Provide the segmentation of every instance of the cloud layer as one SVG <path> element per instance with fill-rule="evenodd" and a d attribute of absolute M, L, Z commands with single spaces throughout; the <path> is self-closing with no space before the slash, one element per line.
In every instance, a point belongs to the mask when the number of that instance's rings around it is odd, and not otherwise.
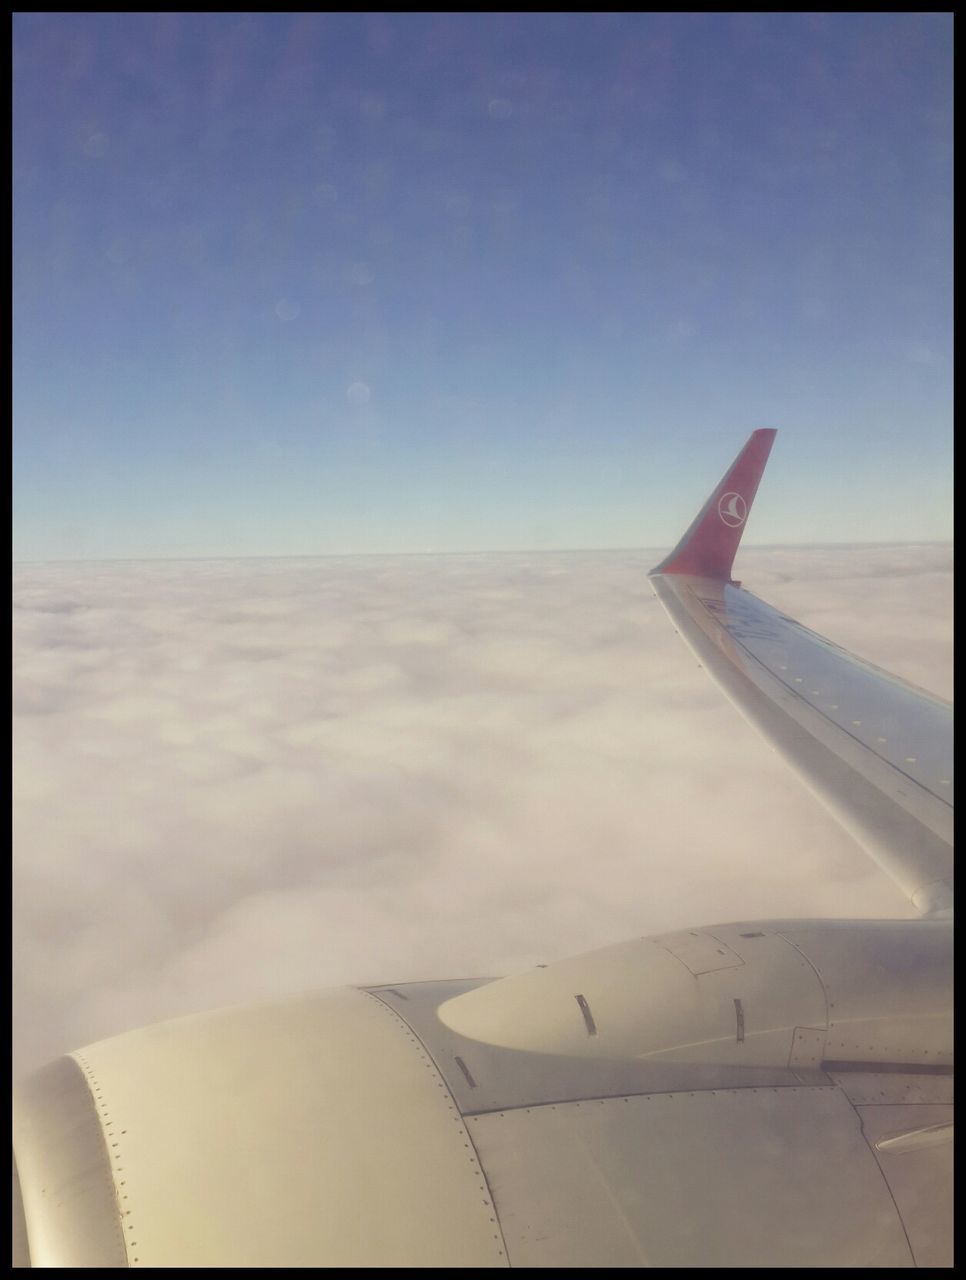
<path fill-rule="evenodd" d="M 910 916 L 902 897 L 732 709 L 679 642 L 644 578 L 659 552 L 606 552 L 25 565 L 16 574 L 15 789 L 16 1065 L 22 1071 L 65 1049 L 162 1017 L 328 985 L 502 973 L 649 932 L 727 919 L 803 915 Z M 818 631 L 942 696 L 950 697 L 951 556 L 948 547 L 747 550 L 739 567 L 751 589 Z"/>

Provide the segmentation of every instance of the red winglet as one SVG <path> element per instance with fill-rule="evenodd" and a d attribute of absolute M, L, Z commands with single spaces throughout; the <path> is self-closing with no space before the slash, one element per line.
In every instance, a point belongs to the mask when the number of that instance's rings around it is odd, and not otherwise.
<path fill-rule="evenodd" d="M 713 492 L 681 540 L 668 557 L 652 570 L 650 576 L 662 574 L 685 574 L 730 581 L 733 562 L 767 460 L 776 434 L 776 429 L 761 429 L 754 431 L 734 462 Z"/>

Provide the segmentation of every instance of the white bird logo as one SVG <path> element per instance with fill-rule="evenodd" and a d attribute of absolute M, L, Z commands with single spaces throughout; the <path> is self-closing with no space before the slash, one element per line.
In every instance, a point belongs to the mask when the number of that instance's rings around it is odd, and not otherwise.
<path fill-rule="evenodd" d="M 727 525 L 734 528 L 743 525 L 747 512 L 747 505 L 743 497 L 736 492 L 727 492 L 720 497 L 718 504 L 718 513 L 722 521 Z"/>

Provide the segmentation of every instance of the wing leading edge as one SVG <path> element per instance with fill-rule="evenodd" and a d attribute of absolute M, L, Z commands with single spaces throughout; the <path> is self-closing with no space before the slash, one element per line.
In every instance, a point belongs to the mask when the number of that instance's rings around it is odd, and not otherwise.
<path fill-rule="evenodd" d="M 687 644 L 734 704 L 802 776 L 807 785 L 907 895 L 921 914 L 936 916 L 952 907 L 952 706 L 857 657 L 764 603 L 731 579 L 731 566 L 776 432 L 755 431 L 674 551 L 650 573 L 653 589 Z"/>

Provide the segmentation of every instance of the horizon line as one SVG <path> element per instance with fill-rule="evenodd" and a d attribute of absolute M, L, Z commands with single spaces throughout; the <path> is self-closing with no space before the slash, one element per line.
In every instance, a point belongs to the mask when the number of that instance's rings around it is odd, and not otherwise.
<path fill-rule="evenodd" d="M 653 552 L 657 555 L 669 548 L 664 546 L 635 546 L 624 545 L 597 547 L 528 547 L 469 550 L 342 551 L 233 554 L 222 553 L 181 555 L 58 557 L 39 559 L 12 559 L 13 567 L 29 565 L 196 562 L 244 560 L 284 560 L 452 556 L 472 556 L 590 554 L 614 552 Z M 920 539 L 825 542 L 755 543 L 743 544 L 740 550 L 856 549 L 864 547 L 896 547 L 953 546 L 953 538 L 945 539 Z"/>

